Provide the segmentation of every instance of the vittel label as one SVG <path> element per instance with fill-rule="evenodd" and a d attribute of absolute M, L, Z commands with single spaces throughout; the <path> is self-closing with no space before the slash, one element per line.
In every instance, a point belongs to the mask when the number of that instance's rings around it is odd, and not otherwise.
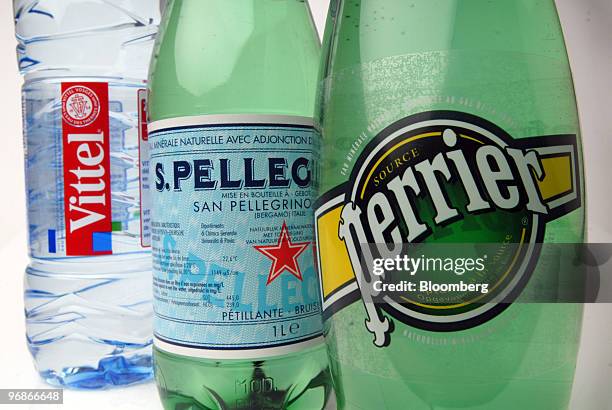
<path fill-rule="evenodd" d="M 65 212 L 66 256 L 87 256 L 112 254 L 112 225 L 109 124 L 108 101 L 108 83 L 62 83 L 62 117 L 64 181 L 64 206 Z"/>
<path fill-rule="evenodd" d="M 291 353 L 320 341 L 321 330 L 319 285 L 314 263 L 314 230 L 312 210 L 316 177 L 315 152 L 317 144 L 310 119 L 300 117 L 221 115 L 164 120 L 151 124 L 149 138 L 151 177 L 151 189 L 153 193 L 152 236 L 157 346 L 172 353 L 209 358 L 235 358 L 250 359 Z"/>
<path fill-rule="evenodd" d="M 138 144 L 139 148 L 139 160 L 140 166 L 139 170 L 140 190 L 140 205 L 141 209 L 140 213 L 141 245 L 144 248 L 150 248 L 151 244 L 151 200 L 150 195 L 151 183 L 148 136 L 147 111 L 147 90 L 143 89 L 138 91 L 138 119 L 139 125 L 138 130 L 139 140 Z"/>
<path fill-rule="evenodd" d="M 581 207 L 580 157 L 576 135 L 538 136 L 516 139 L 495 125 L 481 118 L 461 112 L 435 111 L 407 117 L 389 126 L 372 139 L 357 161 L 347 182 L 324 195 L 315 212 L 325 317 L 360 299 L 363 303 L 367 317 L 364 323 L 378 348 L 392 343 L 393 319 L 415 327 L 432 331 L 458 331 L 478 326 L 492 319 L 508 307 L 508 303 L 495 303 L 496 298 L 506 300 L 517 297 L 528 282 L 538 261 L 538 243 L 542 243 L 547 224 Z M 437 242 L 461 244 L 490 243 L 501 244 L 492 256 L 495 262 L 485 273 L 493 289 L 487 298 L 480 297 L 468 302 L 431 303 L 425 300 L 414 300 L 411 293 L 374 291 L 371 283 L 378 278 L 368 261 L 381 257 L 394 258 L 405 252 L 406 244 L 433 244 Z"/>

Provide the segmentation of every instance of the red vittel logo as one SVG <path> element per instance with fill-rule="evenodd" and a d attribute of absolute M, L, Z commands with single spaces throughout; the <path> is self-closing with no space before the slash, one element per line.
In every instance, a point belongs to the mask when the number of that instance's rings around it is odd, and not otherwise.
<path fill-rule="evenodd" d="M 109 116 L 108 83 L 62 83 L 62 104 L 64 179 L 64 195 L 66 243 L 66 255 L 72 256 L 112 255 L 112 232 L 113 228 L 111 194 Z"/>

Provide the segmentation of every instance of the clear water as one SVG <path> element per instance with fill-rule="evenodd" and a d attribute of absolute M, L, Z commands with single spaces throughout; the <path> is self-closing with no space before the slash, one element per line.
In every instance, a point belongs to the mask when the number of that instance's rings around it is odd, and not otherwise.
<path fill-rule="evenodd" d="M 98 389 L 146 381 L 152 377 L 151 341 L 151 271 L 149 250 L 141 246 L 141 214 L 140 203 L 138 109 L 137 91 L 146 87 L 147 67 L 159 18 L 158 0 L 14 0 L 18 65 L 25 79 L 23 89 L 24 139 L 31 264 L 26 270 L 24 286 L 27 341 L 38 371 L 45 380 L 54 385 L 83 389 Z M 66 257 L 60 252 L 53 253 L 49 243 L 50 232 L 55 232 L 59 244 L 65 236 L 61 104 L 59 99 L 62 82 L 105 82 L 109 84 L 110 143 L 111 167 L 112 219 L 114 226 L 112 236 L 113 255 L 100 257 Z"/>

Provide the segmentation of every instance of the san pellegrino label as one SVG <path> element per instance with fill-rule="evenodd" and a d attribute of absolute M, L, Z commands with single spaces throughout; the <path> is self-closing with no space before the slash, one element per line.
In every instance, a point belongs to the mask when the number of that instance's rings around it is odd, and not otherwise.
<path fill-rule="evenodd" d="M 314 226 L 312 218 L 315 177 L 316 141 L 311 119 L 302 117 L 249 115 L 212 115 L 163 120 L 152 123 L 149 128 L 151 187 L 153 193 L 152 246 L 154 256 L 155 342 L 159 348 L 172 353 L 206 358 L 249 359 L 287 354 L 320 342 L 322 329 L 319 287 L 314 262 Z"/>

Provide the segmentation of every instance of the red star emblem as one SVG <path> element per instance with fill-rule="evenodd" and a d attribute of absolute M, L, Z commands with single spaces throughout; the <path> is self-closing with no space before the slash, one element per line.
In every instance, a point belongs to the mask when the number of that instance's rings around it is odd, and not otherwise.
<path fill-rule="evenodd" d="M 311 242 L 293 243 L 290 236 L 286 222 L 284 222 L 276 245 L 268 246 L 254 246 L 255 249 L 269 258 L 273 261 L 268 278 L 267 285 L 271 284 L 274 280 L 280 276 L 285 270 L 289 272 L 300 280 L 303 280 L 302 274 L 297 259 L 307 248 Z"/>

